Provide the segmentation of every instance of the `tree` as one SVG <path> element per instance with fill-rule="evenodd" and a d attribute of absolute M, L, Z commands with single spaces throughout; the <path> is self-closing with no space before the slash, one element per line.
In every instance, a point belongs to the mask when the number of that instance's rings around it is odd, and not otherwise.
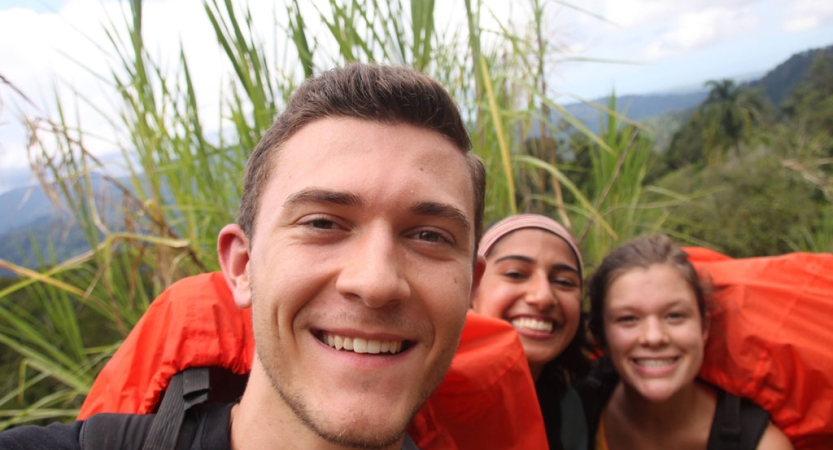
<path fill-rule="evenodd" d="M 768 104 L 757 91 L 737 86 L 733 80 L 724 79 L 719 81 L 715 80 L 708 81 L 705 85 L 712 88 L 708 97 L 700 106 L 698 112 L 699 117 L 703 124 L 703 134 L 706 145 L 705 149 L 706 159 L 711 163 L 721 160 L 729 148 L 734 148 L 738 160 L 742 159 L 742 144 L 747 143 L 752 135 L 753 127 L 763 122 L 764 116 L 769 110 Z"/>
<path fill-rule="evenodd" d="M 797 87 L 784 103 L 782 111 L 789 119 L 805 121 L 809 132 L 814 133 L 829 133 L 833 128 L 833 54 L 820 53 L 811 66 L 805 80 Z"/>

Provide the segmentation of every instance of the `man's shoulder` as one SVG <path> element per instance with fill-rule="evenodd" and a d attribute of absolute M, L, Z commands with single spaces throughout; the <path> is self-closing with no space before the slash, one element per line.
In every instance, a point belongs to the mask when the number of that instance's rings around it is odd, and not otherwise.
<path fill-rule="evenodd" d="M 55 423 L 47 426 L 24 426 L 10 429 L 0 433 L 0 449 L 7 450 L 80 450 L 79 435 L 84 421 L 77 421 L 69 425 Z"/>

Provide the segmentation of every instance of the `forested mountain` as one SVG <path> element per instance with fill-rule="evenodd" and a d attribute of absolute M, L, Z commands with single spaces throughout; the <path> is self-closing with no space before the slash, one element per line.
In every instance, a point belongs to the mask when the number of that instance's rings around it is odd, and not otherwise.
<path fill-rule="evenodd" d="M 700 104 L 708 96 L 708 91 L 704 88 L 688 92 L 655 94 L 616 96 L 616 108 L 619 113 L 633 120 L 639 121 L 649 118 L 663 116 L 690 109 Z M 564 106 L 566 110 L 573 116 L 595 132 L 599 131 L 599 125 L 604 113 L 597 108 L 585 103 L 573 103 Z M 610 96 L 593 100 L 593 103 L 604 106 L 608 104 Z M 555 115 L 556 120 L 560 117 Z"/>
<path fill-rule="evenodd" d="M 777 106 L 781 104 L 790 94 L 801 81 L 805 80 L 812 63 L 822 54 L 833 56 L 833 45 L 824 48 L 807 50 L 803 52 L 795 54 L 759 79 L 748 83 L 748 87 L 761 89 L 773 104 Z"/>
<path fill-rule="evenodd" d="M 0 258 L 16 264 L 36 269 L 41 263 L 49 264 L 75 256 L 89 249 L 86 238 L 77 225 L 72 222 L 72 215 L 63 201 L 56 206 L 39 185 L 13 189 L 0 195 L 0 246 Z M 94 197 L 102 207 L 103 217 L 99 218 L 101 223 L 121 230 L 119 209 L 122 199 L 120 191 L 100 178 L 92 175 Z M 11 273 L 0 269 L 0 277 Z M 39 261 L 40 257 L 46 261 Z"/>
<path fill-rule="evenodd" d="M 640 121 L 651 118 L 659 118 L 687 111 L 697 106 L 707 98 L 709 91 L 705 86 L 703 88 L 679 92 L 617 96 L 617 112 L 633 120 Z M 780 105 L 806 76 L 814 60 L 822 53 L 833 55 L 833 45 L 824 48 L 812 49 L 795 54 L 756 80 L 741 83 L 742 86 L 760 89 L 774 106 Z M 577 119 L 594 131 L 598 131 L 601 118 L 603 114 L 599 109 L 585 103 L 569 103 L 564 108 Z M 603 97 L 591 101 L 599 105 L 607 105 L 610 97 Z M 560 117 L 554 114 L 555 119 Z"/>

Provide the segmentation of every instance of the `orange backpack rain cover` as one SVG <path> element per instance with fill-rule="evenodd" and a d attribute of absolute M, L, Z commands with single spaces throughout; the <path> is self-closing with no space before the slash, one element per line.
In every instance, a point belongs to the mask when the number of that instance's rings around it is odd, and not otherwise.
<path fill-rule="evenodd" d="M 157 298 L 98 376 L 79 413 L 79 420 L 99 412 L 151 413 L 174 373 L 189 367 L 223 366 L 238 374 L 248 373 L 252 364 L 254 349 L 250 311 L 237 308 L 221 272 L 186 278 L 174 284 Z M 469 313 L 459 346 L 445 379 L 417 414 L 409 429 L 409 434 L 421 449 L 547 449 L 547 440 L 534 386 L 528 368 L 523 348 L 512 326 L 505 322 Z"/>
<path fill-rule="evenodd" d="M 704 364 L 700 372 L 701 377 L 733 394 L 749 398 L 769 411 L 773 420 L 789 437 L 796 449 L 827 450 L 833 448 L 833 254 L 796 253 L 775 257 L 735 259 L 702 248 L 685 248 L 700 274 L 711 278 L 716 304 L 713 311 Z"/>

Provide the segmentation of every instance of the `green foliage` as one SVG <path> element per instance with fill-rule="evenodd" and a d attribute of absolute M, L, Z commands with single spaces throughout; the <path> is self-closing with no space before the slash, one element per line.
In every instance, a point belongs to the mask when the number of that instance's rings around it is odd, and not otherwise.
<path fill-rule="evenodd" d="M 706 83 L 711 89 L 708 98 L 700 105 L 696 120 L 702 127 L 705 142 L 704 155 L 708 163 L 713 164 L 723 161 L 728 149 L 733 149 L 738 160 L 742 159 L 742 145 L 750 141 L 753 128 L 762 123 L 768 110 L 768 106 L 759 92 L 745 88 L 737 87 L 733 81 L 728 79 L 717 81 L 713 80 Z"/>
<path fill-rule="evenodd" d="M 781 254 L 794 251 L 794 243 L 803 240 L 805 230 L 802 224 L 812 223 L 820 208 L 814 201 L 813 188 L 805 182 L 794 172 L 782 166 L 780 160 L 774 157 L 762 157 L 742 163 L 698 170 L 692 166 L 671 174 L 659 184 L 676 192 L 699 193 L 699 197 L 694 201 L 680 205 L 670 215 L 667 225 L 675 234 L 688 237 L 691 242 L 707 242 L 714 248 L 733 257 L 744 257 Z"/>
<path fill-rule="evenodd" d="M 652 153 L 653 144 L 644 131 L 629 123 L 623 123 L 617 114 L 609 113 L 602 118 L 601 134 L 572 133 L 569 143 L 569 153 L 573 155 L 572 165 L 554 165 L 536 156 L 519 156 L 517 160 L 527 166 L 525 182 L 536 183 L 528 192 L 551 192 L 551 190 L 539 191 L 535 189 L 550 187 L 543 175 L 548 175 L 565 187 L 564 203 L 557 203 L 556 197 L 531 193 L 527 210 L 553 216 L 556 207 L 562 207 L 570 212 L 570 223 L 581 248 L 586 264 L 591 267 L 619 244 L 639 235 L 660 231 L 665 217 L 661 209 L 685 200 L 669 192 L 644 184 Z M 615 97 L 611 98 L 605 111 L 615 111 Z M 562 150 L 562 160 L 567 159 L 567 152 L 552 140 L 552 147 Z M 542 139 L 529 140 L 528 145 L 544 147 L 540 143 Z M 528 169 L 537 167 L 540 173 Z"/>
<path fill-rule="evenodd" d="M 677 170 L 692 164 L 705 164 L 705 156 L 704 152 L 706 144 L 703 134 L 704 125 L 702 118 L 699 114 L 693 114 L 674 134 L 667 150 L 663 154 L 657 170 L 661 173 Z"/>
<path fill-rule="evenodd" d="M 812 49 L 795 54 L 759 79 L 750 83 L 750 87 L 763 91 L 774 106 L 781 106 L 805 80 L 807 72 L 816 59 L 825 55 L 829 57 L 833 56 L 833 45 L 824 48 Z"/>
<path fill-rule="evenodd" d="M 803 120 L 809 133 L 830 133 L 833 128 L 833 52 L 830 53 L 820 53 L 811 65 L 807 78 L 784 102 L 783 113 L 790 118 Z M 833 157 L 833 152 L 828 154 Z"/>

